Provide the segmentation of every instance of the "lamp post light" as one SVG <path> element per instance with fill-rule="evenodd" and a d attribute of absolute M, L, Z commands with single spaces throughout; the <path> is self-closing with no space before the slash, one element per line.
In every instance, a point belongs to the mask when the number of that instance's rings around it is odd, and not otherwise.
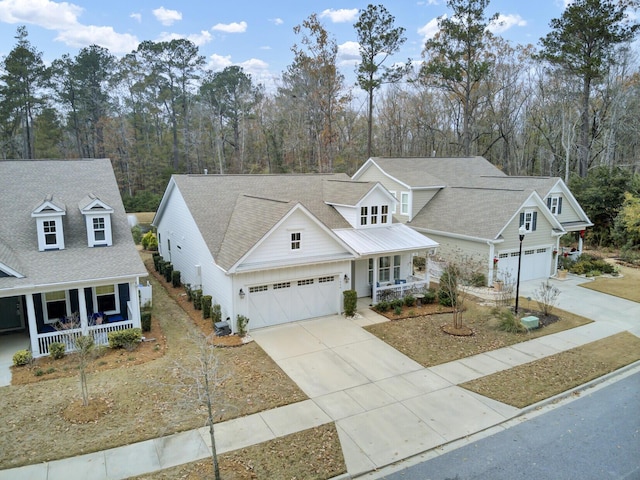
<path fill-rule="evenodd" d="M 522 244 L 525 236 L 527 232 L 524 225 L 519 228 L 519 252 L 518 261 L 517 278 L 516 287 L 515 310 L 516 317 L 518 313 L 519 299 L 520 274 L 521 269 L 522 255 Z"/>

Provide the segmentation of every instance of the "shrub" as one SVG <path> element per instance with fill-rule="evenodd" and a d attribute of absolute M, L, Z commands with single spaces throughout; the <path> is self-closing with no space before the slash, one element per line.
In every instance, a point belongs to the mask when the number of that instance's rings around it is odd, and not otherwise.
<path fill-rule="evenodd" d="M 33 361 L 32 353 L 28 350 L 24 349 L 16 352 L 13 356 L 13 366 L 23 366 L 28 364 Z"/>
<path fill-rule="evenodd" d="M 508 308 L 503 308 L 501 309 L 497 309 L 494 313 L 499 319 L 498 329 L 510 333 L 525 333 L 529 330 L 521 323 L 520 319 L 516 317 L 512 310 Z"/>
<path fill-rule="evenodd" d="M 152 256 L 153 264 L 154 262 L 154 267 L 156 271 L 159 271 L 159 263 L 162 259 L 162 258 L 159 253 L 155 252 L 154 252 Z"/>
<path fill-rule="evenodd" d="M 177 270 L 173 270 L 175 271 L 172 271 L 171 278 L 172 286 L 176 288 L 181 286 L 181 272 Z"/>
<path fill-rule="evenodd" d="M 54 342 L 49 345 L 49 352 L 52 358 L 57 360 L 63 358 L 65 354 L 66 348 L 65 344 L 58 342 Z"/>
<path fill-rule="evenodd" d="M 540 287 L 534 292 L 534 296 L 537 302 L 539 307 L 545 316 L 550 314 L 557 301 L 558 296 L 561 293 L 559 289 L 547 280 L 540 284 Z"/>
<path fill-rule="evenodd" d="M 143 236 L 141 227 L 138 225 L 134 225 L 131 229 L 132 236 L 135 244 L 137 245 L 141 243 L 142 237 Z"/>
<path fill-rule="evenodd" d="M 440 287 L 438 293 L 438 299 L 440 304 L 444 306 L 450 307 L 457 303 L 457 287 L 458 279 L 456 268 L 449 266 L 442 273 L 440 280 Z"/>
<path fill-rule="evenodd" d="M 394 307 L 394 311 L 395 315 L 400 315 L 402 312 L 402 306 L 398 305 L 395 305 Z"/>
<path fill-rule="evenodd" d="M 111 332 L 108 335 L 109 346 L 114 349 L 123 348 L 129 351 L 133 350 L 142 340 L 142 330 L 139 328 L 131 328 L 123 330 Z"/>
<path fill-rule="evenodd" d="M 404 305 L 408 307 L 412 307 L 415 306 L 416 302 L 416 298 L 412 295 L 410 294 L 406 296 L 405 296 L 403 301 Z"/>
<path fill-rule="evenodd" d="M 237 332 L 239 336 L 243 337 L 246 335 L 247 331 L 247 326 L 249 322 L 249 318 L 243 315 L 237 315 Z"/>
<path fill-rule="evenodd" d="M 343 301 L 345 316 L 349 317 L 353 317 L 357 310 L 357 292 L 354 290 L 347 290 L 343 292 Z"/>
<path fill-rule="evenodd" d="M 212 307 L 212 296 L 210 295 L 203 295 L 202 297 L 201 304 L 202 308 L 203 318 L 209 318 L 211 317 Z"/>
<path fill-rule="evenodd" d="M 186 284 L 184 285 L 185 289 L 185 293 L 186 291 L 188 301 L 193 301 L 193 291 L 191 287 L 191 284 Z"/>
<path fill-rule="evenodd" d="M 398 306 L 401 309 L 404 304 L 404 300 L 401 298 L 397 298 L 399 299 L 395 299 L 390 302 L 390 306 L 395 310 Z"/>
<path fill-rule="evenodd" d="M 471 286 L 476 287 L 484 287 L 487 285 L 487 281 L 486 277 L 483 273 L 479 272 L 477 272 L 472 275 L 470 280 Z"/>
<path fill-rule="evenodd" d="M 145 311 L 141 312 L 141 321 L 142 331 L 145 332 L 149 332 L 151 329 L 151 321 L 152 315 L 151 311 Z"/>
<path fill-rule="evenodd" d="M 374 306 L 374 310 L 378 311 L 379 312 L 385 312 L 389 310 L 390 306 L 389 302 L 387 301 L 380 301 Z"/>
<path fill-rule="evenodd" d="M 171 282 L 172 280 L 173 265 L 169 262 L 168 261 L 166 265 L 165 263 L 164 272 L 164 277 L 167 282 Z"/>
<path fill-rule="evenodd" d="M 202 309 L 202 289 L 197 289 L 193 291 L 193 301 L 194 307 L 197 311 Z"/>
<path fill-rule="evenodd" d="M 435 303 L 436 299 L 436 291 L 432 288 L 428 288 L 430 289 L 427 289 L 423 292 L 424 296 L 423 300 L 422 298 L 422 303 L 427 304 L 431 304 Z"/>
<path fill-rule="evenodd" d="M 158 245 L 157 239 L 155 235 L 152 231 L 149 231 L 141 237 L 141 242 L 143 249 L 153 251 L 157 251 Z"/>
<path fill-rule="evenodd" d="M 221 307 L 219 304 L 216 304 L 212 305 L 211 313 L 212 321 L 214 325 L 222 320 Z"/>

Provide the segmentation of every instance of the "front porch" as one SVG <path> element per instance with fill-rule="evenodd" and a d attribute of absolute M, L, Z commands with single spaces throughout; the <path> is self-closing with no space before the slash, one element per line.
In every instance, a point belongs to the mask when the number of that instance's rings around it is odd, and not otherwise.
<path fill-rule="evenodd" d="M 423 294 L 429 287 L 429 281 L 414 275 L 410 275 L 403 279 L 398 279 L 391 283 L 391 282 L 379 284 L 372 288 L 372 296 L 371 294 L 372 303 L 375 304 L 384 301 L 389 301 L 402 298 L 408 295 L 416 295 Z"/>
<path fill-rule="evenodd" d="M 76 349 L 76 338 L 87 335 L 93 337 L 94 344 L 99 346 L 104 345 L 108 345 L 108 335 L 110 332 L 123 330 L 133 328 L 134 324 L 133 320 L 120 320 L 112 323 L 98 325 L 88 326 L 86 330 L 82 328 L 73 328 L 65 330 L 55 330 L 51 332 L 37 334 L 37 349 L 33 351 L 33 356 L 36 357 L 44 356 L 49 354 L 49 348 L 52 343 L 61 343 L 65 345 L 65 352 L 74 352 Z"/>

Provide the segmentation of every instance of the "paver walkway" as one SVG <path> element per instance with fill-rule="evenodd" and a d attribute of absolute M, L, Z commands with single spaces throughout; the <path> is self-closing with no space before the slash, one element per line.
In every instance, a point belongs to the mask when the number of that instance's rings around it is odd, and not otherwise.
<path fill-rule="evenodd" d="M 495 426 L 500 427 L 507 420 L 518 415 L 523 411 L 459 388 L 460 383 L 541 358 L 629 329 L 636 330 L 639 317 L 626 317 L 638 304 L 613 302 L 615 308 L 623 311 L 594 310 L 597 322 L 577 328 L 430 368 L 424 368 L 359 327 L 380 321 L 380 317 L 369 309 L 359 309 L 363 316 L 351 322 L 337 315 L 254 331 L 254 338 L 309 396 L 309 400 L 229 421 L 216 424 L 216 444 L 220 454 L 333 421 L 336 423 L 349 474 L 355 476 Z M 208 428 L 204 428 L 81 456 L 9 470 L 0 470 L 0 480 L 31 480 L 120 479 L 206 458 L 210 447 Z M 575 312 L 593 318 L 587 311 L 589 303 L 583 300 Z M 523 284 L 524 295 L 536 288 L 538 284 Z M 593 296 L 594 292 L 579 289 L 577 296 Z M 610 300 L 604 296 L 595 302 L 604 305 Z"/>

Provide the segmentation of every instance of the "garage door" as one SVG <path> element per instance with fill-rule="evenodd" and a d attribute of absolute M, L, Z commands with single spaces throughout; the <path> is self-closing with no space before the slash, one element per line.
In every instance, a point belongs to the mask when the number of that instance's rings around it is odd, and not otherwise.
<path fill-rule="evenodd" d="M 523 253 L 520 276 L 521 281 L 540 279 L 544 279 L 550 277 L 551 259 L 551 247 L 539 247 L 533 248 L 523 249 Z M 504 280 L 506 273 L 510 274 L 511 281 L 515 282 L 517 277 L 518 261 L 518 251 L 513 252 L 500 252 L 498 256 L 499 260 L 498 267 L 498 277 Z"/>
<path fill-rule="evenodd" d="M 257 328 L 332 314 L 339 313 L 339 282 L 337 276 L 325 276 L 319 277 L 260 285 L 250 286 L 248 295 L 249 305 L 249 316 L 252 328 Z"/>

